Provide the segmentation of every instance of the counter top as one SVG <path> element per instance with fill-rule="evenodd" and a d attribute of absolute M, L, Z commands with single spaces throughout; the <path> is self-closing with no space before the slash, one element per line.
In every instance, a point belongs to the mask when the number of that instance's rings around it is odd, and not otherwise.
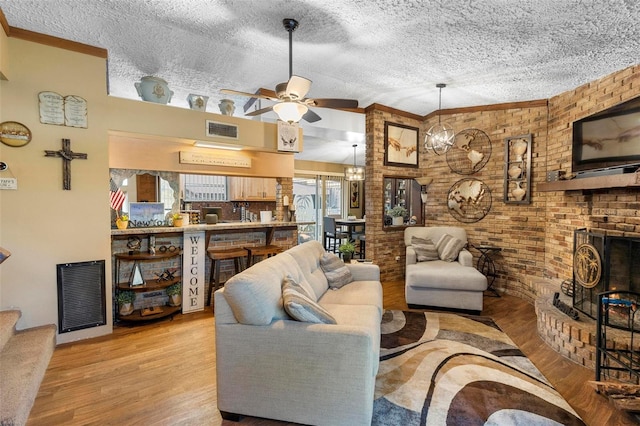
<path fill-rule="evenodd" d="M 253 222 L 226 222 L 215 224 L 206 224 L 188 225 L 181 227 L 147 227 L 120 229 L 111 229 L 111 236 L 123 235 L 146 234 L 175 233 L 185 233 L 202 231 L 233 230 L 265 229 L 274 228 L 295 227 L 299 225 L 304 225 L 313 224 L 316 222 L 308 221 L 287 222 L 279 221 L 273 221 L 269 223 Z"/>

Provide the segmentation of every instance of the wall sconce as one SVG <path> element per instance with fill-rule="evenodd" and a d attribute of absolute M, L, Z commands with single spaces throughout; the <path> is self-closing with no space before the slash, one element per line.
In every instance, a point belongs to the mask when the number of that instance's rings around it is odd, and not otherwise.
<path fill-rule="evenodd" d="M 420 177 L 422 178 L 417 178 L 413 179 L 421 186 L 421 199 L 423 203 L 426 203 L 427 199 L 427 192 L 429 185 L 433 182 L 433 178 L 427 177 Z"/>

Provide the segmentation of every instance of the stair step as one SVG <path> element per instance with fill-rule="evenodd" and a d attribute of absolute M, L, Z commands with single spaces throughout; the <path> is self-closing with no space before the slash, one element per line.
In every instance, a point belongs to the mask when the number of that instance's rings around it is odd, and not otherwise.
<path fill-rule="evenodd" d="M 12 424 L 21 425 L 26 423 L 48 365 L 55 348 L 56 333 L 57 329 L 55 325 L 46 325 L 18 331 L 10 338 L 0 353 L 0 402 L 0 424 Z"/>
<path fill-rule="evenodd" d="M 17 322 L 21 316 L 21 310 L 5 310 L 0 312 L 0 351 L 2 350 L 10 338 L 14 335 L 15 331 L 15 326 Z"/>

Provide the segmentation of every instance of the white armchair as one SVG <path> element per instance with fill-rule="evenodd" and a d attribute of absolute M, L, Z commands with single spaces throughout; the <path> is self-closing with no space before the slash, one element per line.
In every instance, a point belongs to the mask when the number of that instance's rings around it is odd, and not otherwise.
<path fill-rule="evenodd" d="M 487 288 L 487 278 L 473 266 L 473 255 L 465 248 L 461 249 L 454 261 L 434 260 L 418 262 L 415 250 L 412 245 L 412 237 L 429 239 L 436 245 L 444 234 L 448 234 L 462 241 L 466 248 L 467 242 L 466 230 L 459 227 L 407 227 L 404 236 L 406 249 L 405 294 L 407 304 L 411 307 L 432 307 L 468 311 L 481 312 L 483 307 L 483 293 Z"/>

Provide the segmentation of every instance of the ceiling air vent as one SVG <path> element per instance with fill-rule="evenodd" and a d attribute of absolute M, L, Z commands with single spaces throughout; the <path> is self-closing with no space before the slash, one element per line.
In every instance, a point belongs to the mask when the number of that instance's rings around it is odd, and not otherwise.
<path fill-rule="evenodd" d="M 238 126 L 212 121 L 206 120 L 206 135 L 209 137 L 219 137 L 233 139 L 238 139 Z"/>

